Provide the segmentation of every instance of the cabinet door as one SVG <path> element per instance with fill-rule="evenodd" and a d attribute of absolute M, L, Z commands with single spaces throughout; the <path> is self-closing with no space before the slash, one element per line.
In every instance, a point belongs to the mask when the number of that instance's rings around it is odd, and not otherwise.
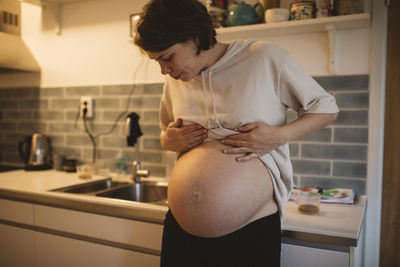
<path fill-rule="evenodd" d="M 49 229 L 100 239 L 158 251 L 161 251 L 161 244 L 163 225 L 159 224 L 144 222 L 85 212 L 59 208 L 40 205 L 35 205 L 35 225 Z"/>
<path fill-rule="evenodd" d="M 307 247 L 294 245 L 290 244 L 282 244 L 281 261 L 281 267 L 348 267 L 350 260 L 349 253 L 337 251 Z"/>
<path fill-rule="evenodd" d="M 45 233 L 35 232 L 35 266 L 46 267 L 52 267 L 56 266 L 61 267 L 75 267 L 79 266 L 114 267 L 122 267 L 126 266 L 133 267 L 158 267 L 160 263 L 160 257 L 143 253 L 108 246 L 70 238 Z"/>
<path fill-rule="evenodd" d="M 0 266 L 27 267 L 33 267 L 34 255 L 34 232 L 31 230 L 8 225 L 0 224 Z"/>
<path fill-rule="evenodd" d="M 34 208 L 33 204 L 0 198 L 0 219 L 20 223 L 31 225 L 33 225 L 33 212 Z"/>

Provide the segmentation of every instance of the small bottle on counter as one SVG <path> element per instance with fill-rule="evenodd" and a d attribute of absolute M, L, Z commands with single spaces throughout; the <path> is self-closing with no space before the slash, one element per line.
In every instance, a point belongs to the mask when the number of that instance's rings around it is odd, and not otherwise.
<path fill-rule="evenodd" d="M 128 169 L 129 163 L 127 159 L 123 157 L 122 156 L 120 151 L 118 155 L 118 156 L 115 160 L 115 167 L 116 173 L 118 177 L 122 176 L 128 173 Z"/>

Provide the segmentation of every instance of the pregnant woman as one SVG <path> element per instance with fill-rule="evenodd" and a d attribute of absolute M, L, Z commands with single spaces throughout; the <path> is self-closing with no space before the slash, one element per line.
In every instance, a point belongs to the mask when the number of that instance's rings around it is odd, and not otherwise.
<path fill-rule="evenodd" d="M 253 40 L 237 40 L 228 44 L 216 42 L 216 33 L 206 9 L 198 0 L 151 0 L 144 8 L 137 26 L 135 42 L 149 57 L 159 63 L 163 75 L 167 75 L 160 107 L 161 143 L 165 149 L 178 152 L 178 157 L 170 178 L 168 193 L 169 210 L 165 219 L 162 245 L 161 266 L 280 266 L 281 220 L 292 184 L 292 169 L 287 143 L 315 132 L 335 120 L 338 110 L 334 98 L 320 87 L 293 59 L 288 53 L 275 45 Z M 286 114 L 288 107 L 298 112 L 299 118 L 291 123 L 286 124 Z"/>

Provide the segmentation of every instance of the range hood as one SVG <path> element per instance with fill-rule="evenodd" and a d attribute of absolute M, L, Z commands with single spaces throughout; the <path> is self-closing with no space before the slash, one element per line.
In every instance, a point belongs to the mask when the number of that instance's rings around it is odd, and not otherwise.
<path fill-rule="evenodd" d="M 21 37 L 16 35 L 2 32 L 0 32 L 0 72 L 26 71 L 31 72 L 40 72 L 40 67 L 29 49 L 24 42 Z"/>
<path fill-rule="evenodd" d="M 0 0 L 0 72 L 13 72 L 18 71 L 39 72 L 40 68 L 39 65 L 33 56 L 31 52 L 22 39 L 20 35 L 21 30 L 20 28 L 21 22 L 20 9 L 20 4 L 18 0 Z"/>

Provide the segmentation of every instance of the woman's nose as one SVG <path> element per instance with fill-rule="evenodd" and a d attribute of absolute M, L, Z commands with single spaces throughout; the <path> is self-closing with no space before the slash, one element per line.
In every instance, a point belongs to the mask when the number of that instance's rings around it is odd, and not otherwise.
<path fill-rule="evenodd" d="M 164 62 L 159 62 L 161 70 L 161 73 L 164 75 L 166 75 L 170 73 L 172 69 L 169 65 Z"/>

